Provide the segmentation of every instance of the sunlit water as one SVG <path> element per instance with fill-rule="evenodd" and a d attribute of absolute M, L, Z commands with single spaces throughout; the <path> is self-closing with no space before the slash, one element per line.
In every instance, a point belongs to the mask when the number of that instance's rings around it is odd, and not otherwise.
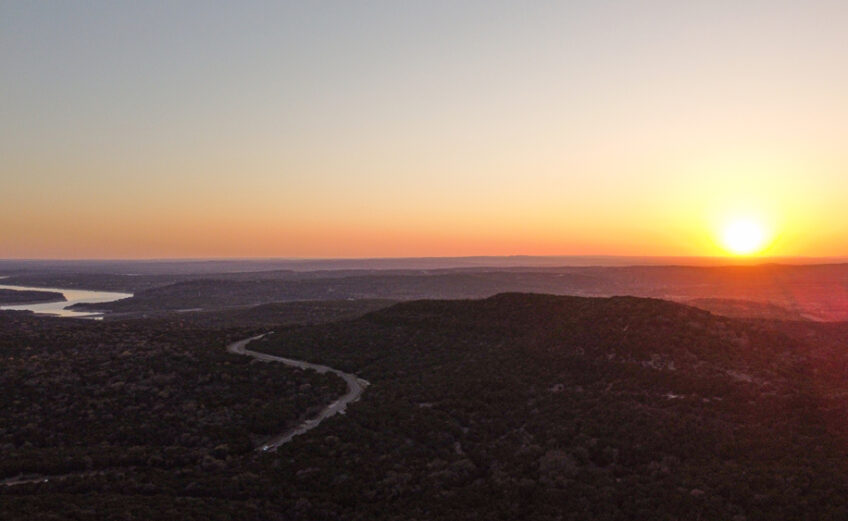
<path fill-rule="evenodd" d="M 132 294 L 127 293 L 96 291 L 75 289 L 48 288 L 44 287 L 31 287 L 11 285 L 0 285 L 0 289 L 19 290 L 45 291 L 62 293 L 67 301 L 0 306 L 0 310 L 28 310 L 37 313 L 65 317 L 101 319 L 102 314 L 92 312 L 71 310 L 66 308 L 78 303 L 103 303 L 131 297 Z"/>

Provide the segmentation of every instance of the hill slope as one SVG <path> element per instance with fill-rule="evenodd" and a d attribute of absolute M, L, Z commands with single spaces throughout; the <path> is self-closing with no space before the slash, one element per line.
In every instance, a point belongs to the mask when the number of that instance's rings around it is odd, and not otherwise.
<path fill-rule="evenodd" d="M 848 455 L 842 378 L 845 358 L 820 358 L 803 342 L 761 324 L 743 323 L 670 302 L 632 298 L 593 299 L 536 295 L 503 294 L 481 301 L 424 301 L 399 304 L 346 323 L 289 329 L 269 338 L 255 348 L 325 363 L 356 372 L 373 383 L 362 402 L 351 408 L 345 421 L 334 422 L 282 454 L 286 469 L 316 469 L 305 479 L 280 478 L 302 499 L 303 512 L 326 512 L 355 519 L 393 519 L 385 512 L 404 512 L 406 518 L 659 519 L 797 519 L 803 512 L 821 520 L 846 511 L 848 496 L 843 490 L 848 471 L 843 463 Z M 344 487 L 327 487 L 343 478 Z"/>

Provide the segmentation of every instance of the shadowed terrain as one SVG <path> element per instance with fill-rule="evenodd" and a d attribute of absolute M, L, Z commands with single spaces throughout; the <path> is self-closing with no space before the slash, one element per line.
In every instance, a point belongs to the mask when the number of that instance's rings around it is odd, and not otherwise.
<path fill-rule="evenodd" d="M 379 309 L 357 318 L 321 324 L 281 326 L 249 348 L 357 374 L 372 383 L 357 403 L 271 454 L 253 452 L 252 442 L 345 393 L 343 381 L 226 354 L 225 342 L 265 331 L 184 321 L 180 317 L 98 323 L 4 313 L 0 348 L 6 360 L 0 381 L 9 399 L 1 410 L 5 474 L 78 475 L 0 489 L 6 515 L 46 520 L 58 512 L 80 519 L 136 518 L 422 519 L 735 519 L 739 520 L 840 519 L 848 510 L 843 485 L 848 474 L 848 436 L 846 328 L 844 324 L 734 319 L 666 301 L 630 297 L 594 298 L 504 294 L 481 300 L 413 301 Z M 150 393 L 157 414 L 146 415 L 145 398 Z M 285 305 L 272 312 L 283 324 Z"/>
<path fill-rule="evenodd" d="M 66 300 L 63 294 L 57 292 L 43 291 L 0 289 L 0 305 L 5 305 L 26 304 L 64 301 Z"/>

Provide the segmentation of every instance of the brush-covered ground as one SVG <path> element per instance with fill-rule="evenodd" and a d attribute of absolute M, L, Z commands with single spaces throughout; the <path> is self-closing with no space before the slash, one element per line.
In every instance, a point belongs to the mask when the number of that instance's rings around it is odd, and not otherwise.
<path fill-rule="evenodd" d="M 74 472 L 100 468 L 103 473 L 0 489 L 2 517 L 36 519 L 335 519 L 727 520 L 845 519 L 848 514 L 848 392 L 845 324 L 731 319 L 667 301 L 627 297 L 586 298 L 504 293 L 484 300 L 406 302 L 341 321 L 301 326 L 282 325 L 249 348 L 324 364 L 358 375 L 371 382 L 359 402 L 272 454 L 249 450 L 259 435 L 277 429 L 345 391 L 342 382 L 225 353 L 226 342 L 260 332 L 257 328 L 203 325 L 179 320 L 86 322 L 0 314 L 0 385 L 5 396 L 0 411 L 0 433 L 8 472 Z M 26 460 L 43 465 L 23 468 Z"/>

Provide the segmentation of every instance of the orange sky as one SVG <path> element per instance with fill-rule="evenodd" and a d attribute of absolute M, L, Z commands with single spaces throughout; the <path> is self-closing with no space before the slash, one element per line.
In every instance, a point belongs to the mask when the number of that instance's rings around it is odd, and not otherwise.
<path fill-rule="evenodd" d="M 579 255 L 712 256 L 726 253 L 719 241 L 726 224 L 740 217 L 758 222 L 769 236 L 768 256 L 848 256 L 848 156 L 843 139 L 848 135 L 847 9 L 841 2 L 750 2 L 689 6 L 679 2 L 573 3 L 566 5 L 431 2 L 420 5 L 326 3 L 298 6 L 252 4 L 232 8 L 166 3 L 87 5 L 24 3 L 0 6 L 0 99 L 6 100 L 0 119 L 0 172 L 4 202 L 0 209 L 0 258 L 339 257 L 505 255 Z"/>

